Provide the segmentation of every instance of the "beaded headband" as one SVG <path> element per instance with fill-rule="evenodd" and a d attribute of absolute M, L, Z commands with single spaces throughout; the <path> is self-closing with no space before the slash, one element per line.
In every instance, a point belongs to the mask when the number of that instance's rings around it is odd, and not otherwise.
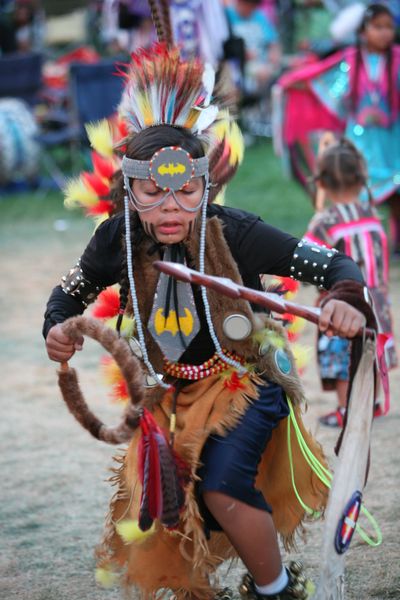
<path fill-rule="evenodd" d="M 201 157 L 194 160 L 189 153 L 180 147 L 170 146 L 161 149 L 154 154 L 150 161 L 135 160 L 124 155 L 121 168 L 124 176 L 143 180 L 150 179 L 162 190 L 172 190 L 176 191 L 180 190 L 188 184 L 192 178 L 208 175 L 208 168 L 209 162 L 207 157 Z"/>

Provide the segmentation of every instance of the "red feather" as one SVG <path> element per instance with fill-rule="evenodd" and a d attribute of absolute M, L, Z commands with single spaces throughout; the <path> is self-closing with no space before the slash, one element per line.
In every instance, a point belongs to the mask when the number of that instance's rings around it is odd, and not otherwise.
<path fill-rule="evenodd" d="M 109 182 L 96 173 L 82 172 L 81 177 L 86 185 L 89 187 L 100 197 L 108 196 L 110 192 L 110 187 Z"/>
<path fill-rule="evenodd" d="M 182 461 L 175 456 L 169 445 L 164 433 L 157 424 L 153 416 L 145 409 L 140 422 L 142 434 L 138 448 L 138 468 L 139 478 L 142 484 L 142 492 L 138 520 L 140 529 L 144 531 L 150 528 L 154 519 L 159 519 L 164 526 L 170 529 L 175 528 L 179 522 L 179 513 L 184 503 L 184 497 L 183 484 L 187 477 L 187 470 Z"/>
<path fill-rule="evenodd" d="M 297 316 L 290 313 L 283 313 L 280 315 L 280 319 L 286 323 L 292 323 L 298 318 Z"/>
<path fill-rule="evenodd" d="M 142 433 L 139 443 L 138 457 L 139 461 L 138 468 L 139 478 L 142 485 L 142 490 L 138 521 L 140 529 L 143 531 L 149 530 L 155 518 L 159 518 L 162 513 L 162 494 L 160 464 L 158 446 L 154 436 L 155 428 L 159 429 L 153 418 L 149 412 L 145 410 L 140 420 L 140 425 Z"/>
<path fill-rule="evenodd" d="M 122 139 L 123 139 L 129 134 L 129 130 L 127 124 L 126 125 L 125 121 L 119 121 L 117 126 L 118 128 L 119 134 L 121 138 Z"/>
<path fill-rule="evenodd" d="M 289 292 L 293 293 L 293 294 L 298 292 L 299 288 L 300 285 L 298 281 L 290 278 L 291 277 L 275 277 L 280 280 L 284 289 L 285 293 Z"/>
<path fill-rule="evenodd" d="M 124 379 L 119 382 L 117 382 L 112 386 L 112 390 L 111 394 L 112 398 L 115 402 L 121 402 L 128 401 L 129 397 L 129 391 L 125 379 Z"/>
<path fill-rule="evenodd" d="M 246 387 L 246 383 L 248 383 L 247 378 L 239 377 L 237 371 L 232 371 L 231 374 L 226 377 L 224 381 L 224 387 L 231 391 L 234 391 L 247 388 Z"/>
<path fill-rule="evenodd" d="M 105 214 L 110 215 L 112 210 L 114 206 L 111 200 L 106 200 L 102 199 L 104 200 L 99 200 L 94 206 L 90 206 L 86 211 L 86 215 L 93 216 Z"/>
<path fill-rule="evenodd" d="M 94 169 L 94 172 L 106 179 L 109 180 L 116 171 L 115 165 L 113 160 L 105 158 L 96 152 L 92 152 L 91 156 Z"/>
<path fill-rule="evenodd" d="M 115 288 L 111 286 L 102 291 L 99 295 L 93 307 L 92 311 L 92 315 L 96 318 L 102 319 L 106 319 L 114 317 L 118 315 L 120 304 L 119 294 Z"/>

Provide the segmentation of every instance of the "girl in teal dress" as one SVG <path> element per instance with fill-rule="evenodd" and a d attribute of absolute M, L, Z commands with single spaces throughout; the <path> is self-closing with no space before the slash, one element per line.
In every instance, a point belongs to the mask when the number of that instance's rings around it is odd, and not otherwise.
<path fill-rule="evenodd" d="M 386 6 L 372 3 L 366 10 L 359 29 L 358 41 L 355 47 L 347 48 L 320 62 L 285 75 L 279 82 L 275 115 L 278 121 L 275 128 L 276 140 L 287 159 L 291 171 L 305 186 L 309 173 L 315 171 L 315 160 L 319 137 L 324 130 L 332 130 L 352 141 L 364 156 L 368 167 L 370 189 L 375 203 L 389 202 L 391 216 L 391 231 L 394 251 L 400 251 L 400 123 L 399 106 L 400 84 L 400 48 L 394 44 L 395 36 L 395 24 L 392 14 Z M 280 124 L 278 115 L 284 116 Z"/>

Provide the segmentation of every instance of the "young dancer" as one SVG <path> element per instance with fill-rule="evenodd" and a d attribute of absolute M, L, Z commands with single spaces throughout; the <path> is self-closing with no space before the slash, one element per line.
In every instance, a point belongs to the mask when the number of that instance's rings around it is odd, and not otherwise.
<path fill-rule="evenodd" d="M 134 314 L 137 340 L 144 369 L 159 385 L 147 390 L 148 408 L 163 431 L 176 419 L 173 450 L 187 466 L 182 507 L 178 520 L 163 514 L 155 523 L 148 505 L 149 465 L 145 464 L 142 480 L 138 474 L 138 461 L 144 452 L 139 427 L 127 449 L 114 479 L 118 489 L 112 503 L 105 537 L 99 553 L 99 565 L 104 571 L 122 574 L 127 585 L 135 585 L 146 595 L 170 588 L 179 597 L 212 597 L 217 593 L 212 576 L 218 564 L 230 557 L 240 557 L 248 569 L 240 591 L 247 598 L 286 600 L 307 597 L 306 583 L 298 563 L 283 568 L 277 538 L 278 531 L 289 548 L 305 515 L 304 503 L 317 512 L 326 503 L 326 489 L 311 470 L 292 435 L 291 458 L 288 453 L 287 430 L 290 397 L 305 441 L 320 461 L 324 460 L 319 447 L 302 426 L 298 408 L 304 396 L 289 347 L 279 326 L 264 313 L 256 313 L 247 302 L 227 298 L 200 286 L 180 283 L 152 268 L 155 260 L 179 261 L 208 274 L 228 277 L 260 290 L 260 273 L 288 275 L 325 286 L 329 293 L 318 323 L 320 330 L 352 338 L 373 316 L 364 295 L 364 281 L 357 265 L 345 255 L 308 244 L 266 224 L 248 212 L 211 204 L 216 192 L 226 181 L 225 170 L 215 169 L 216 138 L 211 134 L 220 115 L 209 72 L 199 61 L 182 61 L 176 48 L 162 44 L 133 55 L 119 112 L 128 130 L 121 171 L 115 178 L 115 199 L 125 207 L 99 226 L 77 265 L 52 292 L 47 306 L 44 328 L 49 359 L 65 364 L 82 345 L 82 337 L 72 335 L 64 320 L 81 313 L 104 287 L 120 281 L 120 313 Z M 121 528 L 127 521 L 135 523 L 149 535 L 126 539 Z M 142 432 L 150 417 L 142 415 Z M 342 300 L 348 297 L 357 308 Z M 163 482 L 169 490 L 170 477 Z"/>
<path fill-rule="evenodd" d="M 388 368 L 393 368 L 398 364 L 393 338 L 390 305 L 388 297 L 388 258 L 386 234 L 378 216 L 370 202 L 360 202 L 361 191 L 367 186 L 367 171 L 365 162 L 361 154 L 349 140 L 343 139 L 329 143 L 318 159 L 315 177 L 317 196 L 321 191 L 330 202 L 330 206 L 317 212 L 311 221 L 304 237 L 311 242 L 333 247 L 352 257 L 359 266 L 363 274 L 371 296 L 377 318 L 379 332 L 386 334 L 385 354 Z M 335 389 L 337 394 L 337 409 L 319 418 L 323 424 L 331 426 L 342 426 L 347 400 L 349 378 L 350 344 L 346 339 L 320 334 L 318 340 L 318 358 L 320 374 L 324 389 L 328 390 Z M 320 296 L 321 301 L 324 297 L 324 291 Z"/>
<path fill-rule="evenodd" d="M 396 253 L 400 248 L 400 177 L 400 115 L 399 111 L 400 85 L 400 48 L 394 44 L 395 36 L 395 23 L 389 9 L 384 4 L 371 4 L 366 9 L 358 31 L 358 41 L 355 47 L 349 47 L 318 63 L 284 75 L 279 82 L 276 95 L 282 99 L 281 111 L 275 110 L 276 124 L 275 130 L 277 143 L 282 143 L 292 172 L 305 185 L 309 174 L 315 171 L 317 141 L 321 131 L 331 130 L 345 135 L 363 154 L 368 168 L 368 182 L 374 203 L 389 202 L 391 217 L 391 233 L 393 249 Z M 360 199 L 368 201 L 365 192 Z M 280 114 L 285 116 L 278 124 Z"/>

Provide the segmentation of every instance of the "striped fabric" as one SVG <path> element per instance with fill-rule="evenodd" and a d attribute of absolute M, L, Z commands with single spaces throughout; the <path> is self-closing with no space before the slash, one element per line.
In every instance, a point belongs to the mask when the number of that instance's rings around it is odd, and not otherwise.
<path fill-rule="evenodd" d="M 334 204 L 322 212 L 316 214 L 311 220 L 304 238 L 313 242 L 333 247 L 351 257 L 359 265 L 370 292 L 372 298 L 380 332 L 389 336 L 385 346 L 387 362 L 389 368 L 396 366 L 397 362 L 392 330 L 392 323 L 388 293 L 388 274 L 389 266 L 387 237 L 381 222 L 374 208 L 367 204 L 356 201 L 351 203 Z"/>

